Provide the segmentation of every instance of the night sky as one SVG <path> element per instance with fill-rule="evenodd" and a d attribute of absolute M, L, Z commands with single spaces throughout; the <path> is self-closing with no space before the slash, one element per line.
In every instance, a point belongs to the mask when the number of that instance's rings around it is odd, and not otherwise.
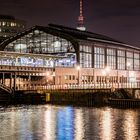
<path fill-rule="evenodd" d="M 140 47 L 140 0 L 84 0 L 84 9 L 85 25 L 87 29 L 88 30 L 97 33 L 103 34 L 111 37 L 120 41 L 128 43 L 128 44 Z M 79 15 L 79 0 L 0 0 L 0 14 L 12 15 L 20 19 L 26 20 L 27 22 L 28 27 L 35 25 L 40 25 L 47 26 L 48 23 L 51 23 L 63 25 L 76 28 L 77 24 L 77 18 Z"/>

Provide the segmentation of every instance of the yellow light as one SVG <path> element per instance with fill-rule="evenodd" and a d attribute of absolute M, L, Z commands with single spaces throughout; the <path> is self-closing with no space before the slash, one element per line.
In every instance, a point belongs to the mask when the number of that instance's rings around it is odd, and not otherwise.
<path fill-rule="evenodd" d="M 128 67 L 132 65 L 131 64 L 129 61 L 127 64 Z"/>
<path fill-rule="evenodd" d="M 106 75 L 106 71 L 103 70 L 102 73 L 103 77 L 104 76 Z"/>
<path fill-rule="evenodd" d="M 110 67 L 107 66 L 105 69 L 106 72 L 110 72 Z"/>
<path fill-rule="evenodd" d="M 75 68 L 78 70 L 80 70 L 81 69 L 79 65 Z"/>
<path fill-rule="evenodd" d="M 51 74 L 48 72 L 46 72 L 46 76 L 49 76 Z"/>

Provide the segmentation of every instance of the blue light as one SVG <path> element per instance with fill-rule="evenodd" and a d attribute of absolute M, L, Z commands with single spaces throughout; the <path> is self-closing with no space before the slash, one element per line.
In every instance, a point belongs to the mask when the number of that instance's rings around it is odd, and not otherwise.
<path fill-rule="evenodd" d="M 58 109 L 57 117 L 57 121 L 58 119 L 57 124 L 57 132 L 56 136 L 57 140 L 73 140 L 74 136 L 74 131 L 73 133 L 74 127 L 73 112 L 72 107 L 66 107 L 66 108 L 59 110 Z"/>

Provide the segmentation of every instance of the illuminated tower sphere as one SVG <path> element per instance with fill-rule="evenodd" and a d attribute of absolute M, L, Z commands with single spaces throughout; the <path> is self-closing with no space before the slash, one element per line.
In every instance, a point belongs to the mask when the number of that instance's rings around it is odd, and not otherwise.
<path fill-rule="evenodd" d="M 84 31 L 87 29 L 84 27 L 84 22 L 83 9 L 83 0 L 80 0 L 80 14 L 78 18 L 78 25 L 77 29 Z"/>

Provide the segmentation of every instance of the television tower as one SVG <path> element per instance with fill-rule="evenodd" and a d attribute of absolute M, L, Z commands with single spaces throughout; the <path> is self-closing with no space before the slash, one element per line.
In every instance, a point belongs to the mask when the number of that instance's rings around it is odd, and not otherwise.
<path fill-rule="evenodd" d="M 80 14 L 78 18 L 78 25 L 77 29 L 84 31 L 87 29 L 84 27 L 84 22 L 83 9 L 83 0 L 80 0 Z"/>

